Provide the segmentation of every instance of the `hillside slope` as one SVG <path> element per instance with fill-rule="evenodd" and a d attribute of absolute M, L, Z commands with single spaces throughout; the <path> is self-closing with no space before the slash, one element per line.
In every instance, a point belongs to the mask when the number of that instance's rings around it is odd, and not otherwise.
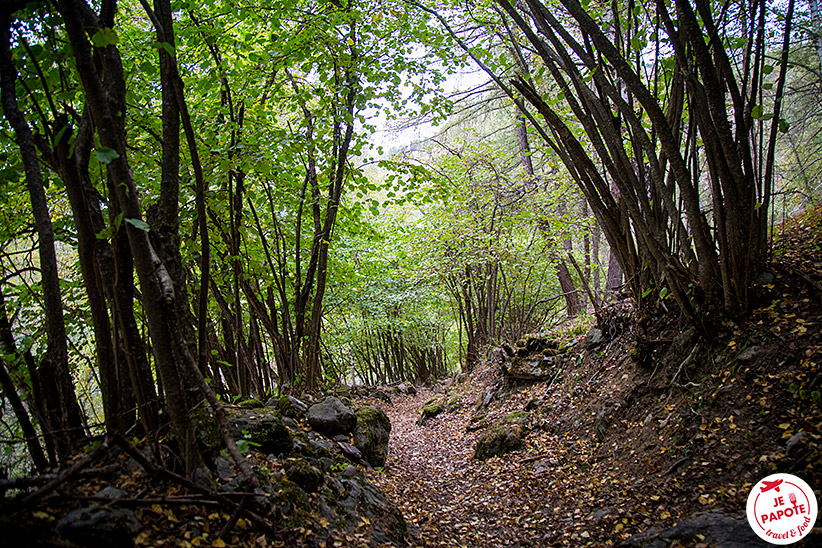
<path fill-rule="evenodd" d="M 822 267 L 820 213 L 812 212 L 785 227 L 769 272 L 760 277 L 755 311 L 741 326 L 726 320 L 710 340 L 684 329 L 670 313 L 634 318 L 627 304 L 611 307 L 602 343 L 586 346 L 582 328 L 549 334 L 569 348 L 554 375 L 540 382 L 515 382 L 502 373 L 510 367 L 488 360 L 469 376 L 459 376 L 412 397 L 395 395 L 392 405 L 381 404 L 394 424 L 388 462 L 383 472 L 372 472 L 369 477 L 402 509 L 414 535 L 410 542 L 423 546 L 574 546 L 651 545 L 659 532 L 705 512 L 688 539 L 660 541 L 653 546 L 739 546 L 721 536 L 736 527 L 735 536 L 752 533 L 744 520 L 746 499 L 752 485 L 772 472 L 792 472 L 806 480 L 821 495 L 820 434 L 821 423 L 819 364 L 822 360 Z M 497 420 L 523 410 L 524 439 L 517 450 L 482 461 L 472 458 L 478 438 Z M 417 412 L 434 396 L 448 409 L 420 426 Z M 822 537 L 818 529 L 797 546 L 819 545 Z M 488 408 L 478 412 L 485 397 Z"/>

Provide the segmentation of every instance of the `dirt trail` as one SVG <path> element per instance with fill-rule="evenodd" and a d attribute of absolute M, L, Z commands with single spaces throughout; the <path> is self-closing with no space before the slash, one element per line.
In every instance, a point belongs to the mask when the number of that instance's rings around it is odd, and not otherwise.
<path fill-rule="evenodd" d="M 417 426 L 418 410 L 434 393 L 423 391 L 414 397 L 395 396 L 392 406 L 379 402 L 390 418 L 392 427 L 388 461 L 383 472 L 371 472 L 370 477 L 402 510 L 410 529 L 413 543 L 420 546 L 546 546 L 551 535 L 546 525 L 550 510 L 535 496 L 548 487 L 543 478 L 534 476 L 532 462 L 524 462 L 522 456 L 509 455 L 505 458 L 479 462 L 471 458 L 477 434 L 464 432 L 472 408 L 469 395 L 463 397 L 459 410 L 430 419 L 425 426 Z"/>

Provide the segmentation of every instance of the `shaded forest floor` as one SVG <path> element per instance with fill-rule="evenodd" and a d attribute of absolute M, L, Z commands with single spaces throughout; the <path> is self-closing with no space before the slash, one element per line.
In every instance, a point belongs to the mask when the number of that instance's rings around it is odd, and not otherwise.
<path fill-rule="evenodd" d="M 368 475 L 402 510 L 409 524 L 412 545 L 429 546 L 607 546 L 641 542 L 636 535 L 654 527 L 664 529 L 700 513 L 713 512 L 744 519 L 747 496 L 753 483 L 774 472 L 791 472 L 805 479 L 821 497 L 820 432 L 822 425 L 819 366 L 822 361 L 822 230 L 818 210 L 790 223 L 776 247 L 773 265 L 758 287 L 756 310 L 743 325 L 721 324 L 713 340 L 704 341 L 683 330 L 674 317 L 661 313 L 651 321 L 630 317 L 611 324 L 613 339 L 591 350 L 582 351 L 582 337 L 578 337 L 576 361 L 566 366 L 552 386 L 547 383 L 502 388 L 487 415 L 501 417 L 517 410 L 532 409 L 521 449 L 483 462 L 471 458 L 480 431 L 466 432 L 486 389 L 499 380 L 499 366 L 483 364 L 473 374 L 450 379 L 415 396 L 396 396 L 391 405 L 376 401 L 389 414 L 393 427 L 388 461 L 384 470 Z M 456 404 L 451 410 L 418 426 L 419 408 L 437 392 Z M 672 546 L 711 546 L 711 538 L 676 541 Z M 819 521 L 815 532 L 797 545 L 820 545 Z"/>

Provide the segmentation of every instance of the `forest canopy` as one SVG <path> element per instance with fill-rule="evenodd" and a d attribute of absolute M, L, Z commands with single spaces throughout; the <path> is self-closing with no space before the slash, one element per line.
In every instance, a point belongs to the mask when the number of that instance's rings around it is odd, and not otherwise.
<path fill-rule="evenodd" d="M 199 464 L 189 411 L 206 404 L 219 416 L 225 402 L 352 384 L 427 382 L 457 370 L 470 371 L 488 347 L 592 313 L 599 321 L 609 302 L 628 297 L 645 316 L 672 309 L 700 332 L 749 312 L 751 287 L 769 258 L 772 229 L 781 218 L 819 201 L 822 32 L 817 3 L 694 0 L 597 2 L 593 0 L 442 2 L 383 0 L 254 2 L 142 0 L 3 1 L 0 19 L 0 81 L 3 115 L 0 137 L 0 336 L 3 406 L 4 467 L 41 469 L 65 459 L 92 433 L 151 433 L 170 427 L 188 473 Z"/>

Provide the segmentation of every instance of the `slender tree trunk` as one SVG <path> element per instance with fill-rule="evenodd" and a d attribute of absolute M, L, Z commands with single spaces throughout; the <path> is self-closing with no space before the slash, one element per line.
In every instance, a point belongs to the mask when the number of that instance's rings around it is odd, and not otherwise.
<path fill-rule="evenodd" d="M 5 17 L 0 20 L 0 81 L 3 111 L 15 134 L 15 139 L 20 150 L 25 172 L 25 176 L 38 236 L 38 246 L 47 339 L 47 351 L 38 368 L 38 375 L 44 387 L 45 403 L 51 428 L 55 433 L 58 453 L 61 458 L 68 458 L 75 444 L 83 437 L 81 412 L 77 401 L 68 365 L 67 337 L 63 315 L 62 301 L 52 225 L 35 144 L 30 128 L 18 106 L 15 88 L 15 70 L 10 57 L 10 21 Z"/>

